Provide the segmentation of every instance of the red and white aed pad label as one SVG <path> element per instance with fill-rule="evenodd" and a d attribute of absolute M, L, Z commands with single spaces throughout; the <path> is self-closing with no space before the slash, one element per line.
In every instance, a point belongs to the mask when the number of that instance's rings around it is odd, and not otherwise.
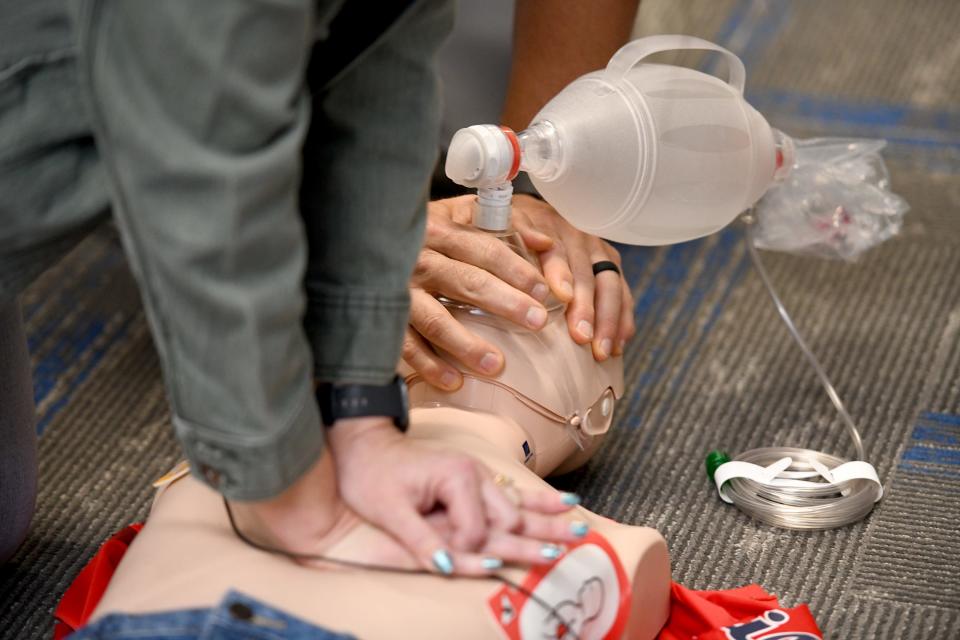
<path fill-rule="evenodd" d="M 506 585 L 501 586 L 488 599 L 488 605 L 497 625 L 508 640 L 613 640 L 621 637 L 626 627 L 630 604 L 630 585 L 623 567 L 610 543 L 598 533 L 592 531 L 579 542 L 567 545 L 567 553 L 552 564 L 535 567 L 528 572 L 521 584 L 522 591 Z"/>

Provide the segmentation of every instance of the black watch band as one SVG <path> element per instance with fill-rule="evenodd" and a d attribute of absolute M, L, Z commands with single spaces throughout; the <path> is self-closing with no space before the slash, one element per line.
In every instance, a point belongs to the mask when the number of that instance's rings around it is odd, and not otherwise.
<path fill-rule="evenodd" d="M 316 396 L 324 425 L 329 428 L 340 419 L 375 416 L 383 416 L 392 418 L 395 426 L 401 431 L 406 431 L 408 424 L 408 403 L 406 383 L 398 374 L 388 385 L 341 384 L 322 383 L 317 386 Z"/>

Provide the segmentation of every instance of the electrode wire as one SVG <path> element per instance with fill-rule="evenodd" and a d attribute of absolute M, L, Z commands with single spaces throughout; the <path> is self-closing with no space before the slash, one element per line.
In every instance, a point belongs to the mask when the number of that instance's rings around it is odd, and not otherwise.
<path fill-rule="evenodd" d="M 406 568 L 335 558 L 317 554 L 295 552 L 262 544 L 250 538 L 239 529 L 228 500 L 223 498 L 225 508 L 232 531 L 241 541 L 252 548 L 263 552 L 281 556 L 297 562 L 323 562 L 347 568 L 397 574 L 438 576 L 438 574 L 419 568 Z M 495 580 L 522 594 L 544 609 L 550 617 L 558 621 L 565 632 L 559 640 L 579 640 L 579 636 L 574 632 L 571 623 L 559 614 L 556 607 L 514 581 L 498 573 L 475 578 Z"/>
<path fill-rule="evenodd" d="M 767 468 L 786 457 L 792 460 L 791 465 L 777 476 L 777 480 L 763 483 L 740 477 L 731 478 L 725 485 L 725 493 L 737 507 L 755 519 L 779 527 L 803 530 L 819 530 L 839 527 L 858 521 L 867 515 L 880 495 L 881 488 L 871 480 L 859 478 L 838 482 L 832 481 L 829 470 L 848 462 L 837 456 L 807 449 L 788 447 L 766 447 L 749 450 L 733 458 Z M 744 216 L 747 227 L 745 238 L 751 260 L 787 329 L 816 373 L 820 382 L 843 421 L 855 449 L 858 461 L 864 459 L 864 451 L 861 436 L 823 367 L 803 338 L 776 292 L 754 244 L 753 219 L 749 214 Z M 827 482 L 810 482 L 820 476 Z"/>

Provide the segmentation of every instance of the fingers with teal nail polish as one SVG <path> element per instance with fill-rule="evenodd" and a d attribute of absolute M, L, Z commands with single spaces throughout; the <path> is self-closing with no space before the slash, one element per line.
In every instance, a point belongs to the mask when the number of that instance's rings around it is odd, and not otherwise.
<path fill-rule="evenodd" d="M 493 573 L 503 568 L 505 563 L 503 559 L 495 554 L 494 552 L 484 555 L 469 553 L 454 553 L 456 572 L 456 576 L 488 577 Z"/>
<path fill-rule="evenodd" d="M 589 531 L 589 525 L 585 522 L 579 521 L 575 521 L 570 523 L 569 527 L 570 531 L 575 537 L 580 538 L 586 536 Z"/>
<path fill-rule="evenodd" d="M 555 560 L 561 557 L 565 550 L 562 546 L 548 543 L 542 546 L 540 553 L 543 558 L 549 560 Z"/>
<path fill-rule="evenodd" d="M 565 492 L 561 492 L 560 497 L 562 503 L 569 506 L 575 506 L 579 505 L 581 501 L 579 496 L 574 493 Z"/>
<path fill-rule="evenodd" d="M 442 575 L 452 575 L 454 570 L 453 561 L 449 553 L 446 550 L 440 549 L 433 553 L 432 560 L 434 566 Z"/>

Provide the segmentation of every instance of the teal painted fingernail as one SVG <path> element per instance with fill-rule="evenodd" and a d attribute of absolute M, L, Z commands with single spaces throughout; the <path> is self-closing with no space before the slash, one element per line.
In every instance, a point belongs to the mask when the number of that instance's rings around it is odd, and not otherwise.
<path fill-rule="evenodd" d="M 445 575 L 451 575 L 454 569 L 452 560 L 448 552 L 442 549 L 433 552 L 432 559 L 434 565 L 439 572 Z"/>
<path fill-rule="evenodd" d="M 570 523 L 570 529 L 573 535 L 579 538 L 586 536 L 589 530 L 589 526 L 587 523 L 580 521 L 575 521 Z"/>
<path fill-rule="evenodd" d="M 540 552 L 542 557 L 549 560 L 554 560 L 559 558 L 563 553 L 563 548 L 557 545 L 551 544 L 544 544 Z"/>
<path fill-rule="evenodd" d="M 561 492 L 561 500 L 563 504 L 570 506 L 575 506 L 580 504 L 580 498 L 577 494 L 573 493 L 565 492 Z"/>
<path fill-rule="evenodd" d="M 490 571 L 499 569 L 503 566 L 503 562 L 501 559 L 494 557 L 484 557 L 481 561 L 481 565 L 484 570 Z"/>

